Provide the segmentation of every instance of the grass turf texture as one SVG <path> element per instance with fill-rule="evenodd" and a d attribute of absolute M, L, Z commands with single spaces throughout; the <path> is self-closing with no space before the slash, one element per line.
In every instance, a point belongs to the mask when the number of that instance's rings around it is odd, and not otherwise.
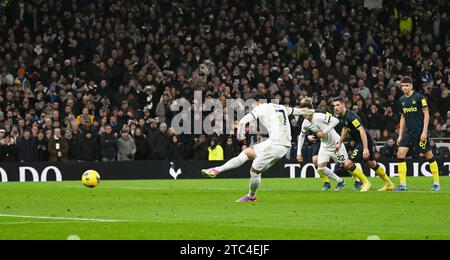
<path fill-rule="evenodd" d="M 346 179 L 347 187 L 341 192 L 320 192 L 321 182 L 316 179 L 264 179 L 256 203 L 238 204 L 233 202 L 247 192 L 248 179 L 125 181 L 103 181 L 97 189 L 83 188 L 80 182 L 46 183 L 0 183 L 0 239 L 66 239 L 73 234 L 83 239 L 94 239 L 233 239 L 366 239 L 373 234 L 383 239 L 450 239 L 449 197 L 450 177 L 442 177 L 443 192 L 430 193 L 432 178 L 409 178 L 410 193 L 378 192 L 360 193 L 351 191 L 352 179 Z M 5 216 L 6 215 L 39 216 L 69 218 L 65 219 L 28 218 Z M 371 179 L 375 189 L 382 186 L 381 180 Z M 96 219 L 111 220 L 122 220 L 125 222 L 97 222 Z M 85 218 L 90 220 L 80 220 L 71 218 Z"/>

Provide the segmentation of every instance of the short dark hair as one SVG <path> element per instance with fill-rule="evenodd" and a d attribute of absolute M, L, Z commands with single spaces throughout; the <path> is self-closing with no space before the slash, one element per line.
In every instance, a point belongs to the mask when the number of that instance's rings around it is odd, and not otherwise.
<path fill-rule="evenodd" d="M 403 77 L 401 80 L 401 84 L 413 84 L 413 79 L 411 77 L 407 76 Z"/>
<path fill-rule="evenodd" d="M 344 98 L 340 97 L 336 97 L 333 99 L 333 103 L 336 102 L 345 103 L 345 102 Z"/>
<path fill-rule="evenodd" d="M 262 94 L 256 94 L 253 98 L 255 101 L 259 102 L 263 101 L 267 101 L 268 100 L 266 95 Z"/>

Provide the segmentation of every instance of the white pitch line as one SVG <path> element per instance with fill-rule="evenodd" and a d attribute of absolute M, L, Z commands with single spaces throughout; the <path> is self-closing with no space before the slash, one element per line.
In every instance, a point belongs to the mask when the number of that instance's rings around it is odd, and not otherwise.
<path fill-rule="evenodd" d="M 172 188 L 151 187 L 101 187 L 101 189 L 113 189 L 117 188 L 122 189 L 139 190 L 168 190 Z"/>
<path fill-rule="evenodd" d="M 117 220 L 101 219 L 81 218 L 77 218 L 59 217 L 39 216 L 18 215 L 2 214 L 0 214 L 0 217 L 20 218 L 33 219 L 44 219 L 63 220 L 81 221 L 94 222 L 126 222 L 126 220 Z"/>
<path fill-rule="evenodd" d="M 204 190 L 231 190 L 233 189 L 221 188 L 195 188 L 193 189 Z"/>
<path fill-rule="evenodd" d="M 83 221 L 67 221 L 49 222 L 39 222 L 35 221 L 37 222 L 0 222 L 0 225 L 12 225 L 29 224 L 57 224 L 74 223 L 79 223 Z"/>

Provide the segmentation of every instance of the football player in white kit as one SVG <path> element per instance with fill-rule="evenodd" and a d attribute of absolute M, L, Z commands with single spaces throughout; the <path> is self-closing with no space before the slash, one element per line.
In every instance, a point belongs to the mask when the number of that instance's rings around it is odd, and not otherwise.
<path fill-rule="evenodd" d="M 256 194 L 261 182 L 261 174 L 266 171 L 282 158 L 290 151 L 292 138 L 289 117 L 302 115 L 309 113 L 308 109 L 289 108 L 281 105 L 271 104 L 263 104 L 259 102 L 267 98 L 262 95 L 256 95 L 254 98 L 255 102 L 253 104 L 254 110 L 240 120 L 238 130 L 238 139 L 241 141 L 245 140 L 245 126 L 249 123 L 257 119 L 268 131 L 269 135 L 269 139 L 244 150 L 241 154 L 225 163 L 224 165 L 216 168 L 202 170 L 202 174 L 213 179 L 222 173 L 239 167 L 249 160 L 254 160 L 250 172 L 251 178 L 249 188 L 249 193 L 235 202 L 252 202 L 256 201 Z"/>
<path fill-rule="evenodd" d="M 319 174 L 327 176 L 337 182 L 337 185 L 335 191 L 341 190 L 345 185 L 345 181 L 337 175 L 327 166 L 331 159 L 333 159 L 335 163 L 340 165 L 348 159 L 348 154 L 345 146 L 341 146 L 340 150 L 336 152 L 336 145 L 341 138 L 334 128 L 339 124 L 339 120 L 331 115 L 328 115 L 324 113 L 317 113 L 313 108 L 312 101 L 310 98 L 306 98 L 301 101 L 301 107 L 312 109 L 309 114 L 304 115 L 304 120 L 301 129 L 301 133 L 298 139 L 298 144 L 297 155 L 301 157 L 301 152 L 307 132 L 311 131 L 317 135 L 317 137 L 321 139 L 320 149 L 318 154 L 317 165 L 317 171 Z M 329 183 L 325 183 L 325 185 L 330 185 Z"/>

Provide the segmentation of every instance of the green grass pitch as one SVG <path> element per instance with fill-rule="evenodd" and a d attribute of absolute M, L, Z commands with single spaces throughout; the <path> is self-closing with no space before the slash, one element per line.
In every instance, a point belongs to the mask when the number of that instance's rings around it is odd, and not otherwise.
<path fill-rule="evenodd" d="M 0 183 L 0 239 L 51 239 L 64 240 L 71 236 L 79 236 L 82 240 L 95 239 L 141 239 L 212 240 L 313 239 L 366 239 L 370 236 L 377 236 L 382 239 L 450 239 L 450 177 L 442 177 L 443 192 L 431 193 L 432 178 L 408 178 L 411 191 L 406 193 L 381 193 L 374 191 L 363 193 L 351 191 L 352 179 L 346 179 L 348 185 L 343 192 L 320 192 L 321 182 L 316 179 L 264 179 L 256 203 L 238 204 L 233 202 L 247 192 L 248 179 L 121 181 L 104 181 L 95 189 L 84 188 L 80 182 L 46 183 Z M 371 179 L 375 189 L 382 187 L 382 182 L 377 179 Z"/>

